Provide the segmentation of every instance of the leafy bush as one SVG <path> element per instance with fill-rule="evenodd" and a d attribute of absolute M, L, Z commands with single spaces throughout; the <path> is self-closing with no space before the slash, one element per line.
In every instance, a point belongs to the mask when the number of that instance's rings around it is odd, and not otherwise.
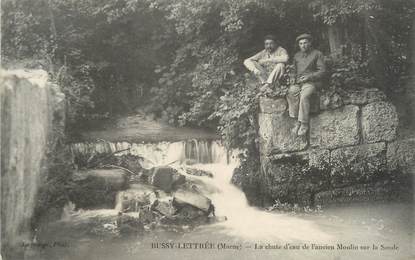
<path fill-rule="evenodd" d="M 72 177 L 74 169 L 71 159 L 70 151 L 58 145 L 57 148 L 48 153 L 48 162 L 46 175 L 42 184 L 38 192 L 35 208 L 32 220 L 32 228 L 34 229 L 43 223 L 46 223 L 60 218 L 61 216 L 64 205 L 70 201 L 70 195 L 73 189 L 77 185 L 72 181 Z"/>
<path fill-rule="evenodd" d="M 373 87 L 374 82 L 374 78 L 371 74 L 369 70 L 367 61 L 359 62 L 351 58 L 347 57 L 343 57 L 337 60 L 336 60 L 331 63 L 331 67 L 330 82 L 329 80 L 330 87 L 337 88 L 341 88 L 347 90 L 355 88 L 366 87 Z"/>
<path fill-rule="evenodd" d="M 80 124 L 91 117 L 97 118 L 133 112 L 138 106 L 171 124 L 216 128 L 221 104 L 220 98 L 241 84 L 239 77 L 244 71 L 242 60 L 262 48 L 264 34 L 273 33 L 280 37 L 278 42 L 292 54 L 296 51 L 293 41 L 299 33 L 310 32 L 315 36 L 314 44 L 325 53 L 329 52 L 327 29 L 342 27 L 345 38 L 341 40 L 351 59 L 337 62 L 334 67 L 332 82 L 337 86 L 358 83 L 366 84 L 368 79 L 375 76 L 377 86 L 393 88 L 391 83 L 407 71 L 410 30 L 414 8 L 410 1 L 362 0 L 333 1 L 329 0 L 304 0 L 286 1 L 254 0 L 242 1 L 146 0 L 142 1 L 132 0 L 82 0 L 78 1 L 66 0 L 32 1 L 28 0 L 4 0 L 2 4 L 2 61 L 31 59 L 44 60 L 53 79 L 61 85 L 69 101 L 69 119 Z M 366 69 L 373 73 L 366 77 Z M 244 95 L 235 92 L 232 96 Z"/>

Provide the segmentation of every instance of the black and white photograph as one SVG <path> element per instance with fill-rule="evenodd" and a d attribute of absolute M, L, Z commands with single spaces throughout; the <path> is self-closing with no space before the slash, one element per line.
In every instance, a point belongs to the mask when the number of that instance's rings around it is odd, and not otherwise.
<path fill-rule="evenodd" d="M 0 201 L 0 260 L 346 260 L 415 260 L 415 0 L 1 0 L 0 43 Z"/>

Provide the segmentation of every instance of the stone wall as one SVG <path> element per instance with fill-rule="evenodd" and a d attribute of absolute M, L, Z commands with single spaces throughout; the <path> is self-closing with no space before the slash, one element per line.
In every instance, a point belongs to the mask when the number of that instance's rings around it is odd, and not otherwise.
<path fill-rule="evenodd" d="M 386 100 L 385 94 L 376 89 L 358 89 L 353 91 L 343 92 L 327 92 L 319 97 L 319 105 L 316 110 L 320 110 L 311 117 L 310 130 L 307 136 L 299 137 L 289 132 L 294 126 L 295 120 L 288 117 L 287 104 L 285 98 L 270 98 L 264 97 L 260 98 L 259 129 L 262 190 L 265 195 L 272 200 L 279 199 L 291 202 L 298 202 L 306 204 L 335 200 L 332 190 L 337 192 L 339 198 L 344 191 L 352 197 L 352 193 L 344 190 L 362 186 L 361 190 L 368 190 L 367 185 L 376 185 L 380 182 L 388 183 L 393 182 L 392 172 L 405 168 L 414 163 L 414 156 L 415 140 L 397 140 L 398 115 L 394 106 Z M 295 188 L 302 187 L 300 191 Z"/>
<path fill-rule="evenodd" d="M 8 245 L 20 243 L 25 239 L 30 239 L 30 224 L 37 201 L 38 191 L 47 172 L 48 161 L 47 153 L 53 150 L 57 143 L 59 134 L 63 133 L 65 120 L 65 97 L 58 86 L 49 82 L 47 72 L 40 70 L 18 70 L 8 71 L 0 70 L 0 94 L 1 104 L 0 108 L 1 134 L 1 207 L 2 211 L 1 220 L 2 251 Z"/>

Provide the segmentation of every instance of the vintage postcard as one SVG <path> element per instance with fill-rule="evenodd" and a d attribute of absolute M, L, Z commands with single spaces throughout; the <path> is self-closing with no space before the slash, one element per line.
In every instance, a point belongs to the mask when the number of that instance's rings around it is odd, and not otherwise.
<path fill-rule="evenodd" d="M 415 121 L 415 2 L 411 0 L 25 0 L 1 0 L 0 135 L 1 161 L 1 214 L 0 260 L 138 260 L 165 259 L 226 260 L 277 259 L 356 260 L 365 259 L 406 260 L 415 259 L 414 221 Z"/>

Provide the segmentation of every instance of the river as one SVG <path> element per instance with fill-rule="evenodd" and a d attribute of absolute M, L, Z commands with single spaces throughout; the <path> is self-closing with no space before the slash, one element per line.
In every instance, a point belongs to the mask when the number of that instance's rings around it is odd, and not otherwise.
<path fill-rule="evenodd" d="M 60 260 L 89 260 L 188 259 L 315 259 L 413 259 L 413 205 L 402 203 L 367 203 L 328 208 L 314 214 L 270 212 L 249 206 L 243 192 L 238 188 L 230 183 L 233 170 L 238 164 L 237 160 L 230 158 L 218 141 L 209 146 L 195 141 L 194 145 L 188 147 L 184 142 L 132 145 L 127 143 L 115 145 L 111 148 L 116 151 L 126 147 L 131 147 L 130 153 L 146 156 L 153 164 L 160 165 L 170 162 L 176 162 L 175 167 L 180 168 L 179 158 L 196 159 L 199 163 L 192 166 L 213 172 L 214 178 L 196 177 L 214 189 L 209 195 L 216 208 L 216 216 L 226 216 L 226 221 L 201 226 L 181 232 L 157 230 L 143 236 L 122 238 L 91 236 L 89 231 L 76 223 L 92 216 L 99 218 L 117 215 L 116 209 L 87 210 L 71 213 L 61 220 L 44 226 L 38 236 L 26 244 L 21 244 L 25 249 L 25 259 Z"/>

